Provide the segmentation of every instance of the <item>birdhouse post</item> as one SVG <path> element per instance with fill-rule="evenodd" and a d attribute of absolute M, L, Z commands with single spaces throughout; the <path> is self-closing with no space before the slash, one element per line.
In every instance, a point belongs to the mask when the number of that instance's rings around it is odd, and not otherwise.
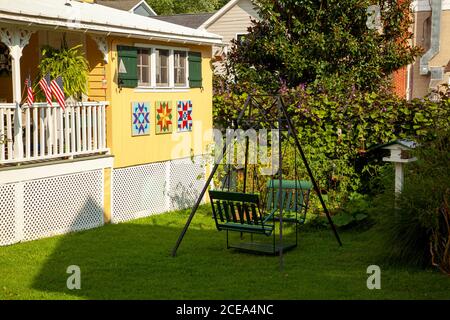
<path fill-rule="evenodd" d="M 412 162 L 418 159 L 410 156 L 410 151 L 416 147 L 416 143 L 412 141 L 406 140 L 395 140 L 382 146 L 379 148 L 390 150 L 390 154 L 388 157 L 384 157 L 382 161 L 389 162 L 393 162 L 395 165 L 395 190 L 396 196 L 402 192 L 404 183 L 404 164 Z"/>

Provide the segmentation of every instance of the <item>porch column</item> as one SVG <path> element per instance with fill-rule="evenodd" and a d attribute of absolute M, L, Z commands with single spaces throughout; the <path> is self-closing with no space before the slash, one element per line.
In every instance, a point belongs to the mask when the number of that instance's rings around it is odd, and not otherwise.
<path fill-rule="evenodd" d="M 13 95 L 13 99 L 16 104 L 14 119 L 14 158 L 17 159 L 23 158 L 22 121 L 22 116 L 20 106 L 22 97 L 21 86 L 21 82 L 20 61 L 23 49 L 28 43 L 33 31 L 11 27 L 9 28 L 2 27 L 0 30 L 0 39 L 9 49 L 9 53 L 12 60 L 12 75 Z"/>

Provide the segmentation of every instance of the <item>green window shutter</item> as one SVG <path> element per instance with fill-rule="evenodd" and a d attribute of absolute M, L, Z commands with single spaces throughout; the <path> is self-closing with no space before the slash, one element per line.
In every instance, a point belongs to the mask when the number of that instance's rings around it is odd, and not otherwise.
<path fill-rule="evenodd" d="M 188 57 L 189 65 L 189 86 L 192 88 L 201 88 L 202 86 L 202 66 L 201 68 L 202 58 L 201 53 L 197 52 L 189 52 L 189 59 Z"/>
<path fill-rule="evenodd" d="M 129 88 L 133 88 L 137 87 L 138 83 L 137 68 L 137 48 L 128 46 L 117 46 L 118 56 L 118 76 L 119 86 Z"/>

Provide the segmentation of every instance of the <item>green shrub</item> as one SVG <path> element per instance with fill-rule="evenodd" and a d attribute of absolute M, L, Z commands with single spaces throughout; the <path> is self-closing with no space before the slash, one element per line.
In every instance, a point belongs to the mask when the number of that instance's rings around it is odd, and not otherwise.
<path fill-rule="evenodd" d="M 433 129 L 447 130 L 450 119 L 450 96 L 447 92 L 443 94 L 440 102 L 435 102 L 428 99 L 407 101 L 385 91 L 365 93 L 349 88 L 345 91 L 327 91 L 320 87 L 312 85 L 283 90 L 283 98 L 315 177 L 318 181 L 320 188 L 327 191 L 330 208 L 339 207 L 349 199 L 349 195 L 355 192 L 377 194 L 379 186 L 371 187 L 370 181 L 379 174 L 385 164 L 376 153 L 368 152 L 371 147 L 399 138 L 407 138 L 415 140 L 431 140 L 435 135 Z M 240 85 L 229 86 L 216 77 L 213 110 L 215 127 L 224 129 L 231 125 L 230 120 L 235 119 L 244 105 L 249 93 L 257 94 L 263 92 Z M 294 171 L 294 146 L 287 146 L 284 164 L 286 178 L 292 178 Z M 297 168 L 300 179 L 309 179 L 301 160 Z"/>
<path fill-rule="evenodd" d="M 405 176 L 405 186 L 403 192 L 396 199 L 393 190 L 393 179 L 389 180 L 390 185 L 386 187 L 385 192 L 375 199 L 375 205 L 372 211 L 378 221 L 377 227 L 382 235 L 385 242 L 384 257 L 387 262 L 395 264 L 404 264 L 418 266 L 428 266 L 433 263 L 446 272 L 450 274 L 450 261 L 449 214 L 448 205 L 450 201 L 450 136 L 449 132 L 444 132 L 432 141 L 424 142 L 422 146 L 417 153 L 418 161 L 407 165 Z"/>
<path fill-rule="evenodd" d="M 350 195 L 348 202 L 344 204 L 343 208 L 339 209 L 338 210 L 333 217 L 333 221 L 336 226 L 340 228 L 349 228 L 357 226 L 364 224 L 368 225 L 368 214 L 370 206 L 370 200 L 367 195 L 363 195 L 356 193 Z"/>

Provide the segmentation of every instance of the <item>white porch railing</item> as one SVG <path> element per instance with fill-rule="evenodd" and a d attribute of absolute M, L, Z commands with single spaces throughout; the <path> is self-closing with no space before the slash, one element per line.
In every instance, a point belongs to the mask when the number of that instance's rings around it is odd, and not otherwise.
<path fill-rule="evenodd" d="M 106 148 L 106 107 L 109 102 L 84 102 L 66 106 L 65 111 L 58 106 L 51 107 L 44 103 L 37 103 L 32 106 L 23 105 L 21 109 L 21 119 L 17 119 L 16 104 L 0 104 L 0 164 L 17 163 L 83 155 L 103 153 L 108 153 L 110 149 Z"/>

